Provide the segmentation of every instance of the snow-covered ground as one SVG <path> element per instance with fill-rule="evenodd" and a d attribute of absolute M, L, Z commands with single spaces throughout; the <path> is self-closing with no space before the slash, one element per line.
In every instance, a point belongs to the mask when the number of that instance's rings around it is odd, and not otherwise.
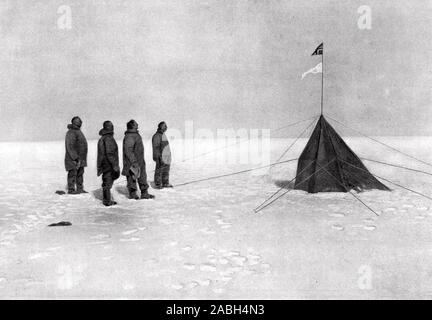
<path fill-rule="evenodd" d="M 123 176 L 114 187 L 114 196 L 119 205 L 108 208 L 101 205 L 100 178 L 95 175 L 96 141 L 89 141 L 89 165 L 85 174 L 85 186 L 88 191 L 97 190 L 85 195 L 55 195 L 56 190 L 65 189 L 66 173 L 63 166 L 64 141 L 32 143 L 0 143 L 0 298 L 70 298 L 241 299 L 390 298 L 432 298 L 432 201 L 385 182 L 393 191 L 369 191 L 356 195 L 381 215 L 377 217 L 348 193 L 309 194 L 295 189 L 261 212 L 255 214 L 253 209 L 295 175 L 296 162 L 273 167 L 269 175 L 258 175 L 254 172 L 177 187 L 172 190 L 151 190 L 157 199 L 137 201 L 127 199 Z M 185 150 L 183 141 L 173 141 L 172 146 L 174 160 L 170 182 L 176 185 L 193 180 L 256 167 L 261 163 L 226 163 L 218 161 L 216 152 L 184 163 L 179 156 Z M 432 176 L 412 172 L 364 161 L 371 172 L 415 190 L 432 196 Z M 359 156 L 400 164 L 432 172 L 430 168 L 362 138 L 346 138 L 347 142 Z M 411 137 L 403 138 L 381 138 L 384 142 L 432 163 L 432 138 Z M 274 140 L 271 144 L 271 160 L 275 161 L 292 140 Z M 286 155 L 285 159 L 298 157 L 307 140 L 303 139 Z M 154 167 L 147 142 L 146 154 L 150 182 Z M 51 222 L 71 221 L 72 227 L 47 227 Z M 206 151 L 205 142 L 194 141 L 195 152 Z"/>

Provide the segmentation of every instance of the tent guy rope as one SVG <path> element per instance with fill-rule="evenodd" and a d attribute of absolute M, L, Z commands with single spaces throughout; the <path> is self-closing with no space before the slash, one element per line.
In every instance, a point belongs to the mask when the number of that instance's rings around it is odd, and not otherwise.
<path fill-rule="evenodd" d="M 332 174 L 327 170 L 323 168 L 325 172 L 335 179 L 335 181 L 339 183 L 346 191 L 346 192 L 351 194 L 355 199 L 365 206 L 365 207 L 376 215 L 378 216 L 380 215 L 369 206 L 365 203 L 350 190 L 340 181 Z"/>
<path fill-rule="evenodd" d="M 421 196 L 426 198 L 430 200 L 432 200 L 432 197 L 426 195 L 422 193 L 409 188 L 401 185 L 397 183 L 391 181 L 387 179 L 371 173 L 371 174 L 375 176 L 376 178 L 381 179 L 399 187 L 404 189 Z M 356 167 L 349 163 L 343 160 L 340 160 L 343 162 L 347 164 L 360 170 L 365 171 L 364 169 Z"/>
<path fill-rule="evenodd" d="M 254 212 L 257 213 L 270 205 L 285 195 L 289 192 L 293 190 L 294 189 L 289 189 L 283 193 L 266 204 L 262 206 L 263 205 L 261 205 L 254 209 Z M 300 183 L 302 183 L 309 179 L 311 177 L 319 172 L 325 167 L 326 167 L 336 159 L 333 159 L 324 166 L 322 167 L 316 171 L 315 171 L 309 176 L 302 180 Z M 297 177 L 296 175 L 291 181 L 295 180 Z"/>
<path fill-rule="evenodd" d="M 345 127 L 352 130 L 357 133 L 373 141 L 386 147 L 390 149 L 406 156 L 412 159 L 432 167 L 432 164 L 425 161 L 417 158 L 413 156 L 395 148 L 387 144 L 369 136 L 335 119 L 327 115 L 328 118 Z"/>
<path fill-rule="evenodd" d="M 217 179 L 221 178 L 235 175 L 249 172 L 265 168 L 276 165 L 290 162 L 298 160 L 298 158 L 293 158 L 295 159 L 291 159 L 279 162 L 272 163 L 268 165 L 253 168 L 235 172 L 205 178 L 182 183 L 175 185 L 175 187 L 183 186 L 195 183 L 211 180 Z"/>
<path fill-rule="evenodd" d="M 229 148 L 230 147 L 235 146 L 242 143 L 247 142 L 251 140 L 251 137 L 241 140 L 229 145 L 214 149 L 207 152 L 202 153 L 182 160 L 179 162 L 185 162 L 191 160 L 193 160 L 212 153 Z M 275 129 L 270 130 L 274 132 L 282 130 L 310 120 L 312 119 L 316 119 L 317 115 L 309 118 L 292 123 L 289 124 Z"/>

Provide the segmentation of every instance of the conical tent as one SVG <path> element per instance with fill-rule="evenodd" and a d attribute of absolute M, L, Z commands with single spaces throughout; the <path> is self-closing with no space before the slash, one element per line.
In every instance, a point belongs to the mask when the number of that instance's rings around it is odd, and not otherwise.
<path fill-rule="evenodd" d="M 295 184 L 295 189 L 304 190 L 311 193 L 322 192 L 347 192 L 353 189 L 359 191 L 367 189 L 391 190 L 375 178 L 366 168 L 361 161 L 326 120 L 322 115 L 321 115 L 309 140 L 298 161 L 298 165 Z"/>

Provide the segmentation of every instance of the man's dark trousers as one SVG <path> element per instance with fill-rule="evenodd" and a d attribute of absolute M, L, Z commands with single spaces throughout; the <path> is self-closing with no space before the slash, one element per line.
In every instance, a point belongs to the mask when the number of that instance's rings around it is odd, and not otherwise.
<path fill-rule="evenodd" d="M 83 190 L 83 181 L 84 167 L 79 167 L 81 168 L 69 170 L 68 173 L 67 181 L 68 185 L 68 191 Z M 76 184 L 76 188 L 75 190 L 75 186 Z"/>
<path fill-rule="evenodd" d="M 161 161 L 156 161 L 156 166 L 154 178 L 154 182 L 156 186 L 161 186 L 169 184 L 169 179 L 170 165 L 166 164 Z"/>

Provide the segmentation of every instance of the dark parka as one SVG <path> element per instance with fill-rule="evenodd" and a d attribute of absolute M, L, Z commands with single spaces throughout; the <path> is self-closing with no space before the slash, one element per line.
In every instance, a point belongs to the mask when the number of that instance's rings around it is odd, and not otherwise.
<path fill-rule="evenodd" d="M 165 134 L 162 130 L 158 129 L 156 133 L 154 134 L 152 138 L 153 154 L 153 160 L 156 162 L 162 162 L 162 164 L 171 164 L 171 153 L 170 149 L 169 142 Z"/>
<path fill-rule="evenodd" d="M 125 132 L 125 136 L 123 142 L 123 166 L 122 175 L 130 175 L 129 171 L 132 166 L 139 167 L 141 172 L 145 172 L 144 146 L 143 143 L 142 138 L 136 129 L 129 129 Z"/>
<path fill-rule="evenodd" d="M 97 167 L 97 175 L 99 176 L 105 172 L 113 171 L 120 172 L 119 165 L 118 146 L 113 136 L 113 132 L 105 129 L 101 129 L 99 133 L 101 137 L 98 142 Z"/>
<path fill-rule="evenodd" d="M 69 129 L 66 134 L 65 141 L 65 147 L 66 151 L 65 156 L 65 167 L 66 171 L 77 169 L 77 165 L 78 159 L 80 162 L 80 167 L 87 167 L 87 156 L 88 148 L 86 139 L 79 127 L 71 124 L 69 124 L 67 128 Z"/>

